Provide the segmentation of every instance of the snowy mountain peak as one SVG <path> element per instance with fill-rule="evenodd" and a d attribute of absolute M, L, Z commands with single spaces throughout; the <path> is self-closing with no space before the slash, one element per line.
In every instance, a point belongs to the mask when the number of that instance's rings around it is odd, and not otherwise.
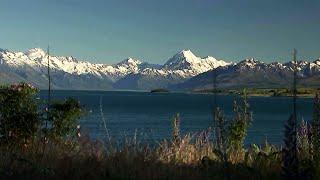
<path fill-rule="evenodd" d="M 319 65 L 320 67 L 320 58 L 316 60 L 312 63 Z"/>
<path fill-rule="evenodd" d="M 178 53 L 178 57 L 184 58 L 186 61 L 191 62 L 199 60 L 199 56 L 198 58 L 191 50 L 183 50 Z"/>
<path fill-rule="evenodd" d="M 133 64 L 138 65 L 142 63 L 141 61 L 130 57 L 128 58 L 121 62 L 124 62 L 122 63 Z"/>
<path fill-rule="evenodd" d="M 187 59 L 192 59 L 197 58 L 191 50 L 187 49 L 188 50 L 183 50 L 178 53 L 178 56 L 181 56 L 186 58 Z"/>
<path fill-rule="evenodd" d="M 192 75 L 196 75 L 210 70 L 216 68 L 220 66 L 224 66 L 230 64 L 223 61 L 220 61 L 212 57 L 208 56 L 206 58 L 202 58 L 198 57 L 195 55 L 189 50 L 182 50 L 167 61 L 164 65 L 164 69 L 169 70 L 174 70 L 186 71 L 191 72 Z"/>
<path fill-rule="evenodd" d="M 201 63 L 203 63 L 203 61 L 210 65 L 211 69 L 218 68 L 216 67 L 226 66 L 231 64 L 230 62 L 226 62 L 222 60 L 218 60 L 215 58 L 211 56 L 206 56 L 208 57 L 203 58 Z"/>
<path fill-rule="evenodd" d="M 259 61 L 254 58 L 248 58 L 244 60 L 241 62 L 250 63 L 260 63 L 260 61 Z"/>
<path fill-rule="evenodd" d="M 79 62 L 75 57 L 71 56 L 68 56 L 66 57 L 67 61 L 71 62 L 75 62 L 78 63 Z"/>
<path fill-rule="evenodd" d="M 288 74 L 292 71 L 293 63 L 289 62 L 283 64 L 278 62 L 270 63 L 265 63 L 252 58 L 241 61 L 242 62 L 232 64 L 215 58 L 211 56 L 207 56 L 203 58 L 197 56 L 189 50 L 182 50 L 170 58 L 164 65 L 148 64 L 133 58 L 128 58 L 114 65 L 100 64 L 90 63 L 92 62 L 78 60 L 71 56 L 50 56 L 50 67 L 54 85 L 61 88 L 71 88 L 75 87 L 92 89 L 97 88 L 104 88 L 112 86 L 119 87 L 114 85 L 119 83 L 125 82 L 127 88 L 131 89 L 133 84 L 139 84 L 136 86 L 145 86 L 152 88 L 160 85 L 166 87 L 168 84 L 182 82 L 201 73 L 209 71 L 222 66 L 227 73 L 233 72 L 241 72 L 264 73 L 266 77 L 273 75 L 277 72 L 286 72 L 282 74 Z M 3 49 L 0 49 L 0 73 L 9 73 L 8 75 L 0 78 L 0 82 L 7 82 L 26 81 L 31 82 L 40 87 L 46 87 L 46 81 L 47 65 L 48 61 L 46 52 L 38 47 L 25 52 L 15 52 Z M 313 62 L 301 61 L 297 62 L 299 73 L 302 77 L 307 77 L 320 74 L 320 58 Z M 135 81 L 138 83 L 131 83 Z"/>
<path fill-rule="evenodd" d="M 241 66 L 251 67 L 252 68 L 259 64 L 263 64 L 263 62 L 259 61 L 254 58 L 248 58 L 244 60 L 239 62 L 238 65 Z"/>
<path fill-rule="evenodd" d="M 137 73 L 140 69 L 139 70 L 139 65 L 143 63 L 139 60 L 135 59 L 129 57 L 129 58 L 126 59 L 114 65 L 114 68 L 118 69 L 118 71 L 125 75 L 131 73 Z"/>
<path fill-rule="evenodd" d="M 190 69 L 191 65 L 195 63 L 199 63 L 200 60 L 198 56 L 197 58 L 190 50 L 182 50 L 176 54 L 171 58 L 164 64 L 164 68 L 171 70 L 177 70 Z"/>
<path fill-rule="evenodd" d="M 294 62 L 294 61 L 290 61 L 284 64 L 285 66 L 290 68 L 293 69 L 294 69 L 295 64 L 296 65 L 298 70 L 303 69 L 309 64 L 310 64 L 309 62 L 305 61 L 297 61 L 297 63 Z"/>
<path fill-rule="evenodd" d="M 29 49 L 25 54 L 32 59 L 38 58 L 45 57 L 47 53 L 42 49 L 40 48 L 32 48 L 34 49 Z"/>
<path fill-rule="evenodd" d="M 127 58 L 120 62 L 114 65 L 117 66 L 137 66 L 143 63 L 139 60 L 135 59 L 134 59 L 130 57 Z"/>

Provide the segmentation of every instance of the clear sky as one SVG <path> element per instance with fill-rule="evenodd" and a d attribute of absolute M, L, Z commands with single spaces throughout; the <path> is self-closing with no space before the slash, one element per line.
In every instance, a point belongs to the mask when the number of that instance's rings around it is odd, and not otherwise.
<path fill-rule="evenodd" d="M 315 0 L 0 0 L 0 48 L 18 51 L 24 51 L 30 48 L 37 47 L 45 48 L 49 43 L 52 48 L 53 53 L 57 55 L 72 55 L 78 58 L 110 64 L 117 62 L 127 57 L 132 57 L 154 63 L 163 63 L 170 57 L 182 49 L 191 49 L 196 55 L 203 56 L 210 55 L 220 59 L 230 60 L 236 62 L 248 57 L 254 57 L 266 61 L 285 61 L 290 59 L 291 48 L 297 48 L 299 57 L 304 59 L 313 60 L 320 57 L 320 0 Z"/>

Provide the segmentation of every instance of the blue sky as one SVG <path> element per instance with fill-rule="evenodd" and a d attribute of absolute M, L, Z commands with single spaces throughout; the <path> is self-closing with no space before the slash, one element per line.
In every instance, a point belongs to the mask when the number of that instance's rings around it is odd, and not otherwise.
<path fill-rule="evenodd" d="M 59 55 L 72 55 L 78 58 L 110 64 L 117 62 L 129 56 L 153 63 L 163 63 L 181 49 L 191 49 L 196 55 L 203 56 L 211 55 L 217 58 L 229 60 L 236 62 L 248 57 L 254 57 L 266 61 L 284 61 L 289 60 L 292 48 L 298 48 L 299 58 L 313 60 L 320 57 L 320 0 L 314 0 L 226 0 L 0 0 L 0 48 L 18 51 L 24 51 L 30 48 L 37 47 L 45 48 L 49 43 L 54 54 Z"/>

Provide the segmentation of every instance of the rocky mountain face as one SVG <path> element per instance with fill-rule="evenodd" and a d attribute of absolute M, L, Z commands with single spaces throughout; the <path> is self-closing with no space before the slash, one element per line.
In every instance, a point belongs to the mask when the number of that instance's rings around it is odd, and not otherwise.
<path fill-rule="evenodd" d="M 172 57 L 163 65 L 149 64 L 133 58 L 128 58 L 116 64 L 111 65 L 103 64 L 97 64 L 79 60 L 71 56 L 66 57 L 49 55 L 50 69 L 53 89 L 66 89 L 99 90 L 124 89 L 133 90 L 148 90 L 158 88 L 166 88 L 180 90 L 209 89 L 213 87 L 213 78 L 216 77 L 217 86 L 221 88 L 260 87 L 289 87 L 292 82 L 293 74 L 294 62 L 281 63 L 277 62 L 269 63 L 264 63 L 253 58 L 244 60 L 237 63 L 230 63 L 208 56 L 204 58 L 198 57 L 189 50 L 184 50 L 179 52 Z M 13 52 L 8 50 L 0 49 L 0 84 L 16 83 L 21 81 L 28 82 L 42 89 L 46 89 L 48 85 L 47 69 L 48 63 L 48 56 L 46 52 L 39 48 L 31 49 L 26 52 Z M 320 86 L 320 58 L 312 62 L 304 61 L 299 61 L 297 65 L 299 79 L 297 85 L 306 86 Z"/>
<path fill-rule="evenodd" d="M 143 90 L 157 88 L 167 88 L 171 86 L 176 84 L 181 83 L 188 79 L 204 72 L 206 72 L 215 68 L 229 65 L 230 63 L 210 57 L 202 58 L 196 56 L 189 50 L 183 50 L 175 55 L 171 58 L 160 68 L 148 68 L 142 69 L 136 73 L 132 73 L 126 76 L 115 83 L 115 88 L 122 89 L 130 89 L 130 88 Z"/>
<path fill-rule="evenodd" d="M 176 85 L 172 85 L 171 88 L 176 89 L 187 89 L 191 90 L 208 89 L 213 89 L 213 80 L 215 76 L 217 82 L 216 86 L 220 88 L 236 88 L 247 87 L 245 88 L 254 87 L 262 88 L 281 87 L 291 87 L 293 76 L 294 62 L 289 62 L 282 64 L 278 62 L 269 63 L 265 63 L 254 59 L 247 59 L 238 63 L 232 64 L 214 69 L 189 79 L 182 83 Z M 297 61 L 298 79 L 298 85 L 303 86 L 320 86 L 320 58 L 312 62 L 302 61 Z"/>
<path fill-rule="evenodd" d="M 153 88 L 166 87 L 182 82 L 201 73 L 211 70 L 218 67 L 226 66 L 230 64 L 212 57 L 201 58 L 196 56 L 189 50 L 183 50 L 172 57 L 163 65 L 156 65 L 142 62 L 132 58 L 128 58 L 114 65 L 96 64 L 85 61 L 78 60 L 71 56 L 66 57 L 49 55 L 51 79 L 52 77 L 52 85 L 54 89 L 94 89 L 98 90 L 121 89 L 137 89 L 148 90 Z M 48 79 L 47 75 L 48 55 L 40 48 L 31 49 L 26 52 L 13 52 L 8 50 L 0 49 L 0 83 L 14 83 L 22 81 L 30 83 L 40 88 L 44 89 L 47 87 Z"/>

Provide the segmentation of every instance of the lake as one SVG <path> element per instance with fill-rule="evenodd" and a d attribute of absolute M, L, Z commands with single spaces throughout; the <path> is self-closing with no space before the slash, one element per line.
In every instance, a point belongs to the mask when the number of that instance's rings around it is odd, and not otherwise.
<path fill-rule="evenodd" d="M 82 132 L 87 134 L 94 138 L 102 139 L 106 138 L 106 132 L 104 124 L 104 119 L 110 135 L 115 138 L 132 137 L 137 134 L 141 141 L 156 142 L 171 137 L 171 121 L 174 115 L 179 113 L 181 118 L 181 131 L 183 134 L 197 132 L 204 130 L 213 125 L 212 110 L 214 106 L 214 95 L 210 94 L 170 93 L 156 93 L 142 92 L 120 91 L 52 91 L 52 99 L 64 99 L 67 97 L 72 97 L 78 99 L 87 111 L 86 116 L 82 118 L 80 123 Z M 292 98 L 286 97 L 249 97 L 250 108 L 253 114 L 253 121 L 248 133 L 246 140 L 246 144 L 253 143 L 262 144 L 266 138 L 269 142 L 281 145 L 283 137 L 284 124 L 292 111 Z M 216 98 L 217 105 L 222 108 L 226 116 L 229 118 L 233 115 L 232 109 L 234 100 L 239 100 L 239 96 L 229 95 L 217 95 Z M 312 116 L 312 110 L 313 102 L 311 98 L 298 98 L 298 115 L 299 119 L 310 120 Z M 46 91 L 41 91 L 40 96 L 46 98 Z"/>

